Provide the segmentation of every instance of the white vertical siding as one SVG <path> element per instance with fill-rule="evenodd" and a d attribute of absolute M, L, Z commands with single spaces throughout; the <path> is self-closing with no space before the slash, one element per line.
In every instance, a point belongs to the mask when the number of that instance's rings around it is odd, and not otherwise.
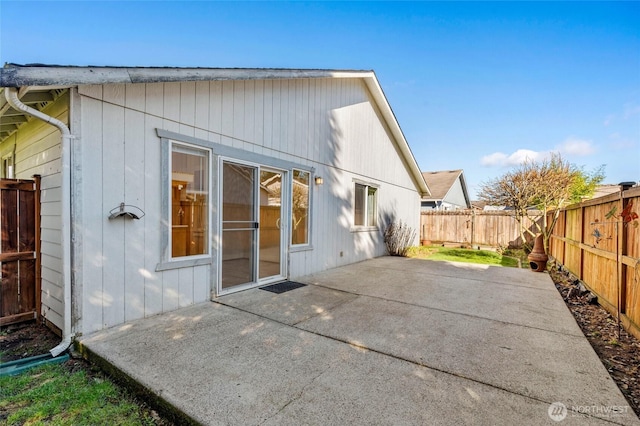
<path fill-rule="evenodd" d="M 141 221 L 144 227 L 144 263 L 140 272 L 144 277 L 144 316 L 149 316 L 162 312 L 162 301 L 163 291 L 162 274 L 156 272 L 155 268 L 161 256 L 161 237 L 160 233 L 161 221 L 161 200 L 159 196 L 162 184 L 159 178 L 161 174 L 161 147 L 154 129 L 162 126 L 162 118 L 146 113 L 144 120 L 144 142 L 145 152 L 144 175 L 144 208 L 145 216 Z M 147 93 L 149 93 L 149 86 L 153 86 L 152 90 L 157 92 L 158 85 L 147 85 Z M 162 91 L 162 85 L 159 90 Z"/>
<path fill-rule="evenodd" d="M 124 140 L 130 142 L 124 144 L 125 167 L 124 172 L 124 197 L 121 201 L 128 205 L 135 206 L 146 212 L 145 199 L 145 118 L 142 112 L 126 108 L 124 120 Z M 124 246 L 124 257 L 125 261 L 124 272 L 126 286 L 124 290 L 125 320 L 139 318 L 144 316 L 144 300 L 145 276 L 141 271 L 144 267 L 145 249 L 145 224 L 138 220 L 126 220 L 124 224 L 124 237 L 129 243 Z"/>
<path fill-rule="evenodd" d="M 21 179 L 32 179 L 33 175 L 38 174 L 42 176 L 41 185 L 41 236 L 42 240 L 41 253 L 42 279 L 41 295 L 42 305 L 41 314 L 58 328 L 63 329 L 63 298 L 61 232 L 61 134 L 55 127 L 33 117 L 11 137 L 4 141 L 0 149 L 3 154 L 15 150 L 15 177 Z M 56 118 L 66 124 L 69 124 L 69 93 L 64 93 L 56 101 L 45 108 L 43 112 Z"/>
<path fill-rule="evenodd" d="M 102 152 L 102 175 L 101 180 L 103 212 L 95 212 L 98 217 L 106 218 L 109 211 L 124 201 L 125 185 L 125 137 L 124 114 L 125 108 L 109 103 L 103 103 Z M 102 220 L 101 224 L 104 237 L 102 246 L 103 262 L 103 317 L 104 327 L 109 327 L 124 322 L 125 272 L 125 224 L 124 220 Z M 108 95 L 114 100 L 123 99 L 124 91 L 119 85 L 105 86 L 104 94 L 106 100 Z M 101 181 L 86 184 L 95 187 Z"/>
<path fill-rule="evenodd" d="M 381 231 L 352 232 L 353 210 L 353 179 L 378 186 L 379 215 L 394 216 L 418 228 L 419 199 L 413 183 L 362 81 L 355 79 L 303 79 L 287 80 L 163 83 L 128 85 L 83 86 L 79 88 L 82 112 L 82 197 L 84 306 L 81 331 L 86 333 L 126 321 L 163 312 L 207 300 L 210 296 L 214 266 L 206 265 L 157 272 L 156 265 L 163 260 L 161 210 L 161 143 L 154 130 L 159 128 L 315 168 L 325 183 L 319 187 L 312 184 L 313 202 L 311 217 L 313 250 L 291 252 L 291 278 L 384 254 Z M 142 220 L 107 219 L 108 211 L 121 202 L 139 206 L 146 214 Z"/>
<path fill-rule="evenodd" d="M 103 104 L 100 100 L 102 87 L 98 94 L 93 90 L 85 90 L 84 93 L 89 93 L 96 98 L 86 97 L 81 98 L 81 126 L 80 130 L 81 142 L 82 184 L 81 194 L 71 194 L 81 197 L 82 211 L 82 218 L 73 218 L 82 222 L 78 228 L 82 230 L 83 268 L 82 298 L 83 302 L 81 323 L 84 330 L 95 330 L 104 328 L 103 313 L 106 296 L 103 291 L 103 268 L 104 264 L 103 245 L 104 234 L 103 230 L 104 212 L 105 207 L 102 200 L 102 187 L 103 165 L 102 159 L 103 147 Z M 86 87 L 83 89 L 94 89 L 94 87 Z M 83 90 L 79 90 L 79 94 L 83 94 Z"/>

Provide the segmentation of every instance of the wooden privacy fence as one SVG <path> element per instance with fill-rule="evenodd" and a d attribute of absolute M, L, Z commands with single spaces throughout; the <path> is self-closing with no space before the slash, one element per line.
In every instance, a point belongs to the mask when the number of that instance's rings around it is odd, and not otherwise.
<path fill-rule="evenodd" d="M 434 242 L 450 242 L 474 246 L 476 245 L 496 247 L 520 247 L 523 242 L 520 235 L 520 227 L 512 211 L 486 211 L 460 210 L 458 211 L 429 211 L 421 213 L 421 223 L 420 234 L 421 240 L 428 240 Z M 535 227 L 532 220 L 525 218 L 525 225 L 535 233 Z M 528 243 L 534 238 L 526 236 Z"/>
<path fill-rule="evenodd" d="M 0 179 L 0 228 L 1 232 L 0 249 L 0 326 L 37 318 L 40 306 L 40 268 L 39 264 L 40 252 L 40 204 L 39 200 L 40 188 L 40 179 L 36 176 L 35 181 L 8 179 Z"/>
<path fill-rule="evenodd" d="M 640 338 L 640 219 L 633 219 L 633 213 L 640 214 L 640 187 L 635 187 L 623 192 L 591 200 L 562 209 L 549 243 L 549 254 L 576 276 L 594 293 L 598 296 L 599 303 L 613 314 L 620 315 L 621 322 L 628 331 Z"/>

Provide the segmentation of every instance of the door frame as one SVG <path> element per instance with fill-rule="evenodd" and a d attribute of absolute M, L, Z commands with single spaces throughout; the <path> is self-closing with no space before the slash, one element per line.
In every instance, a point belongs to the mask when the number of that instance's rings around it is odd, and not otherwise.
<path fill-rule="evenodd" d="M 216 195 L 219 214 L 216 226 L 218 237 L 215 242 L 218 254 L 217 263 L 216 295 L 220 296 L 276 282 L 284 281 L 288 275 L 288 263 L 290 230 L 289 205 L 291 197 L 289 181 L 290 171 L 282 168 L 226 156 L 218 156 L 217 191 Z M 224 166 L 226 162 L 255 168 L 257 177 L 254 183 L 254 213 L 258 223 L 255 240 L 252 249 L 252 256 L 254 256 L 253 267 L 254 281 L 222 289 L 223 248 L 222 244 L 223 236 L 223 210 Z M 259 278 L 260 246 L 260 169 L 281 173 L 281 231 L 280 254 L 280 275 L 269 276 L 262 279 Z"/>

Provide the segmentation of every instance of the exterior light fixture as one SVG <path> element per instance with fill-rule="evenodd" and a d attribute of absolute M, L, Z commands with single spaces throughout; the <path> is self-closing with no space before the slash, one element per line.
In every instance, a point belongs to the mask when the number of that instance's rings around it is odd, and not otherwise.
<path fill-rule="evenodd" d="M 315 184 L 318 185 L 323 185 L 323 181 L 324 182 L 322 177 L 318 176 L 316 176 L 315 179 Z"/>

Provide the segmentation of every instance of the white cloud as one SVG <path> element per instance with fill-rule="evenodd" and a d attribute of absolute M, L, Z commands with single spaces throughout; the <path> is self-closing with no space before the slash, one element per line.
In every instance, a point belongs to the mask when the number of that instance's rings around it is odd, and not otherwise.
<path fill-rule="evenodd" d="M 492 154 L 485 156 L 481 158 L 481 165 L 486 166 L 495 166 L 504 165 L 508 157 L 505 153 L 497 152 Z"/>
<path fill-rule="evenodd" d="M 640 114 L 640 106 L 634 104 L 628 103 L 624 105 L 622 113 L 610 114 L 606 117 L 603 122 L 604 126 L 609 126 L 615 121 L 620 121 L 618 120 L 624 121 L 628 120 L 639 114 Z"/>
<path fill-rule="evenodd" d="M 627 104 L 626 106 L 625 104 L 625 109 L 623 115 L 623 119 L 627 120 L 638 114 L 640 114 L 640 106 L 636 105 Z"/>
<path fill-rule="evenodd" d="M 546 152 L 541 152 L 525 149 L 520 149 L 509 155 L 501 152 L 497 152 L 483 157 L 481 159 L 481 165 L 490 167 L 499 166 L 513 166 L 521 164 L 527 161 L 537 161 L 544 158 L 549 154 Z"/>
<path fill-rule="evenodd" d="M 564 156 L 586 156 L 594 154 L 596 151 L 593 142 L 573 136 L 568 137 L 552 151 L 536 151 L 522 148 L 517 150 L 510 154 L 500 152 L 496 152 L 482 157 L 480 161 L 482 166 L 491 167 L 506 167 L 517 166 L 528 161 L 537 162 L 550 158 L 552 152 L 560 153 Z"/>
<path fill-rule="evenodd" d="M 561 154 L 565 154 L 579 156 L 587 156 L 592 154 L 596 151 L 591 141 L 586 140 L 571 136 L 566 139 L 556 148 Z"/>

